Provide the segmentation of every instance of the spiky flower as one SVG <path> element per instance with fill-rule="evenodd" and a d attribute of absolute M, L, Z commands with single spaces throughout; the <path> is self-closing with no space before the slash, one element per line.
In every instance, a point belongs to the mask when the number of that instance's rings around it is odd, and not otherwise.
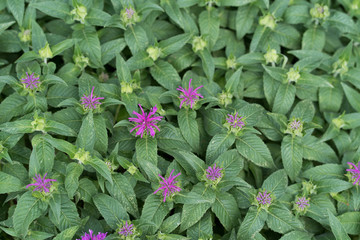
<path fill-rule="evenodd" d="M 242 121 L 241 120 L 243 117 L 238 116 L 238 113 L 233 113 L 235 114 L 228 114 L 228 116 L 230 117 L 226 118 L 226 120 L 231 127 L 236 128 L 241 128 L 245 126 L 245 123 Z"/>
<path fill-rule="evenodd" d="M 295 130 L 300 128 L 301 126 L 302 125 L 300 120 L 296 120 L 296 119 L 290 123 L 290 127 Z"/>
<path fill-rule="evenodd" d="M 127 220 L 124 225 L 121 227 L 119 232 L 117 232 L 121 235 L 126 237 L 133 234 L 133 224 L 129 224 L 128 225 Z"/>
<path fill-rule="evenodd" d="M 207 173 L 206 177 L 211 180 L 214 181 L 217 179 L 222 177 L 222 173 L 221 171 L 223 168 L 216 167 L 216 165 L 215 163 L 213 167 L 209 166 L 207 170 L 206 169 Z"/>
<path fill-rule="evenodd" d="M 34 73 L 33 73 L 29 76 L 28 72 L 26 72 L 27 77 L 20 80 L 24 80 L 21 82 L 27 86 L 24 87 L 32 89 L 35 87 L 36 88 L 40 87 L 37 85 L 40 84 L 39 77 L 34 77 Z"/>
<path fill-rule="evenodd" d="M 34 176 L 33 180 L 35 181 L 35 183 L 29 184 L 25 187 L 27 188 L 31 186 L 35 186 L 37 187 L 32 190 L 35 191 L 44 192 L 48 193 L 49 191 L 49 189 L 52 185 L 51 181 L 52 182 L 57 181 L 54 179 L 46 179 L 47 173 L 46 173 L 43 178 L 42 178 L 40 174 L 38 176 L 37 173 L 35 178 Z"/>
<path fill-rule="evenodd" d="M 102 233 L 98 232 L 98 234 L 93 234 L 93 232 L 90 228 L 89 231 L 90 234 L 86 233 L 85 234 L 84 236 L 81 236 L 81 239 L 76 239 L 79 240 L 104 240 L 106 237 L 107 233 Z"/>
<path fill-rule="evenodd" d="M 349 172 L 350 172 L 351 176 L 351 179 L 355 179 L 355 182 L 354 180 L 353 185 L 357 185 L 356 184 L 360 185 L 359 178 L 360 180 L 360 162 L 359 162 L 357 167 L 354 163 L 350 162 L 347 162 L 347 163 L 350 167 L 351 168 L 345 170 Z M 354 169 L 352 168 L 353 166 L 354 168 Z"/>
<path fill-rule="evenodd" d="M 136 23 L 140 21 L 140 18 L 138 14 L 135 9 L 131 6 L 128 7 L 123 9 L 122 8 L 120 15 L 121 19 L 126 26 L 134 25 Z"/>
<path fill-rule="evenodd" d="M 263 193 L 259 192 L 257 198 L 256 196 L 257 203 L 261 206 L 269 206 L 271 204 L 272 198 L 270 196 L 271 193 L 267 193 L 267 191 L 266 189 Z"/>
<path fill-rule="evenodd" d="M 92 89 L 91 94 L 87 96 L 86 97 L 85 93 L 81 99 L 83 106 L 88 109 L 96 109 L 97 106 L 101 104 L 98 100 L 103 99 L 105 98 L 101 97 L 95 97 L 97 96 L 93 95 L 94 87 L 93 85 Z"/>
<path fill-rule="evenodd" d="M 135 12 L 134 11 L 132 8 L 126 8 L 126 12 L 128 19 L 131 19 Z"/>
<path fill-rule="evenodd" d="M 154 128 L 156 128 L 159 132 L 160 130 L 156 124 L 164 117 L 160 116 L 151 116 L 156 113 L 157 109 L 156 105 L 152 108 L 151 109 L 149 113 L 145 113 L 141 105 L 139 103 L 139 106 L 142 112 L 142 114 L 140 114 L 134 111 L 132 112 L 138 117 L 136 118 L 129 118 L 129 121 L 132 121 L 138 124 L 129 132 L 135 131 L 133 130 L 137 129 L 136 136 L 141 135 L 141 139 L 142 138 L 144 133 L 150 134 L 153 138 L 155 136 L 155 132 Z"/>
<path fill-rule="evenodd" d="M 286 130 L 285 133 L 288 133 L 294 136 L 298 136 L 301 137 L 302 135 L 303 127 L 303 123 L 300 119 L 296 118 L 292 118 L 289 122 Z"/>
<path fill-rule="evenodd" d="M 159 177 L 163 180 L 162 181 L 160 181 L 161 188 L 160 186 L 154 193 L 155 195 L 158 191 L 163 190 L 162 194 L 164 197 L 163 201 L 165 202 L 166 201 L 166 197 L 177 192 L 181 192 L 181 188 L 175 185 L 178 181 L 174 181 L 176 177 L 178 177 L 181 173 L 176 174 L 178 175 L 172 176 L 172 172 L 173 174 L 174 170 L 172 170 L 168 178 L 166 178 L 162 177 L 159 173 Z"/>
<path fill-rule="evenodd" d="M 181 108 L 183 104 L 188 105 L 190 104 L 190 108 L 192 108 L 194 103 L 196 103 L 196 99 L 197 100 L 200 98 L 198 97 L 203 98 L 203 96 L 197 92 L 199 89 L 203 87 L 203 85 L 200 86 L 194 89 L 191 87 L 191 83 L 192 79 L 190 79 L 188 89 L 185 89 L 180 86 L 176 89 L 182 92 L 180 96 L 180 99 L 182 99 L 180 104 L 180 108 Z"/>
<path fill-rule="evenodd" d="M 298 208 L 302 211 L 308 206 L 309 206 L 309 200 L 305 198 L 307 197 L 298 197 L 298 201 L 296 202 L 295 202 Z"/>

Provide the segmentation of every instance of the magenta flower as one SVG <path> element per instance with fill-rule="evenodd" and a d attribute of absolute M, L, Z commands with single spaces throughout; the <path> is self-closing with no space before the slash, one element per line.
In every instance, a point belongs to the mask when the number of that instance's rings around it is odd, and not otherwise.
<path fill-rule="evenodd" d="M 345 170 L 349 172 L 352 174 L 352 179 L 356 178 L 355 183 L 354 181 L 353 185 L 356 185 L 357 182 L 359 186 L 360 184 L 360 182 L 358 182 L 360 178 L 360 162 L 359 162 L 357 167 L 354 163 L 350 162 L 348 162 L 346 163 L 350 165 L 350 168 Z M 355 168 L 353 169 L 352 170 L 352 165 Z"/>
<path fill-rule="evenodd" d="M 294 129 L 299 129 L 301 126 L 301 121 L 299 120 L 293 120 L 290 125 L 291 128 Z"/>
<path fill-rule="evenodd" d="M 120 230 L 120 232 L 117 232 L 121 235 L 125 236 L 125 237 L 129 235 L 132 235 L 133 233 L 133 224 L 130 224 L 130 226 L 127 222 L 127 220 Z"/>
<path fill-rule="evenodd" d="M 42 192 L 44 191 L 48 193 L 49 191 L 48 187 L 49 188 L 50 188 L 52 184 L 51 182 L 56 181 L 55 179 L 46 179 L 47 173 L 46 173 L 42 179 L 39 173 L 39 175 L 36 174 L 36 179 L 35 177 L 33 178 L 35 182 L 36 183 L 29 184 L 25 187 L 27 188 L 31 186 L 36 186 L 36 188 L 32 191 L 38 191 Z"/>
<path fill-rule="evenodd" d="M 228 114 L 229 118 L 226 118 L 226 120 L 230 125 L 231 127 L 236 128 L 240 128 L 240 129 L 245 126 L 245 124 L 242 120 L 241 122 L 242 117 L 238 116 L 238 113 L 234 113 L 236 114 Z"/>
<path fill-rule="evenodd" d="M 26 72 L 27 78 L 21 79 L 22 81 L 23 79 L 22 83 L 26 84 L 26 88 L 34 89 L 32 88 L 35 88 L 33 87 L 38 88 L 38 85 L 36 84 L 40 84 L 39 77 L 35 78 L 33 72 L 29 77 L 28 72 Z"/>
<path fill-rule="evenodd" d="M 214 164 L 213 169 L 210 165 L 207 170 L 206 170 L 208 174 L 205 176 L 209 179 L 213 181 L 215 181 L 217 179 L 222 177 L 222 175 L 221 171 L 223 168 L 216 167 L 216 164 Z"/>
<path fill-rule="evenodd" d="M 129 8 L 126 8 L 126 12 L 128 19 L 131 19 L 134 13 L 134 10 L 131 8 L 127 9 Z"/>
<path fill-rule="evenodd" d="M 93 232 L 90 228 L 89 231 L 90 234 L 86 233 L 85 234 L 84 236 L 81 236 L 81 239 L 75 239 L 78 240 L 104 240 L 106 237 L 107 233 L 100 233 L 100 232 L 96 235 L 95 233 L 93 236 Z"/>
<path fill-rule="evenodd" d="M 160 190 L 165 190 L 161 193 L 164 197 L 163 201 L 165 202 L 166 201 L 166 197 L 173 193 L 182 191 L 181 190 L 181 188 L 174 185 L 179 181 L 175 181 L 173 180 L 181 174 L 182 173 L 178 173 L 176 176 L 172 176 L 172 173 L 175 171 L 173 170 L 172 170 L 169 177 L 167 179 L 162 177 L 160 174 L 159 177 L 164 181 L 160 181 L 161 188 L 160 186 L 154 193 L 155 194 Z"/>
<path fill-rule="evenodd" d="M 103 97 L 95 97 L 97 96 L 93 95 L 94 87 L 93 85 L 91 93 L 89 96 L 84 95 L 81 99 L 82 103 L 85 107 L 85 108 L 92 109 L 96 109 L 97 105 L 98 105 L 102 104 L 97 100 L 104 99 Z"/>
<path fill-rule="evenodd" d="M 310 205 L 307 203 L 310 201 L 308 200 L 304 197 L 299 197 L 297 202 L 296 203 L 301 210 L 304 210 L 305 207 Z"/>
<path fill-rule="evenodd" d="M 143 136 L 144 132 L 151 135 L 153 137 L 155 136 L 155 132 L 154 128 L 156 128 L 159 132 L 160 130 L 156 124 L 162 119 L 162 116 L 153 116 L 157 110 L 156 104 L 152 109 L 151 109 L 149 113 L 145 113 L 143 109 L 139 103 L 139 106 L 142 112 L 142 114 L 140 114 L 134 111 L 132 112 L 139 118 L 129 118 L 129 121 L 132 121 L 138 124 L 129 132 L 131 132 L 136 129 L 137 129 L 136 136 L 140 135 L 141 133 L 141 139 Z"/>
<path fill-rule="evenodd" d="M 270 196 L 270 193 L 267 193 L 266 189 L 263 193 L 261 193 L 259 192 L 257 197 L 256 198 L 257 202 L 258 200 L 258 204 L 262 205 L 271 204 L 271 200 L 272 200 Z"/>
<path fill-rule="evenodd" d="M 180 96 L 181 100 L 180 107 L 181 108 L 183 104 L 187 105 L 191 104 L 191 108 L 192 108 L 195 101 L 199 99 L 199 97 L 203 98 L 203 96 L 196 91 L 204 86 L 202 85 L 194 90 L 191 86 L 191 83 L 192 79 L 190 79 L 189 84 L 189 88 L 187 89 L 185 89 L 180 86 L 176 89 L 182 92 Z"/>

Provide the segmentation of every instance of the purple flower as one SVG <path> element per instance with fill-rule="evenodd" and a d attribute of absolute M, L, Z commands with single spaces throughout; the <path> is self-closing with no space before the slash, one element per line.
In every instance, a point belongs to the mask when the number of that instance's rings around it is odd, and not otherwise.
<path fill-rule="evenodd" d="M 103 97 L 95 97 L 97 96 L 93 95 L 94 87 L 93 85 L 91 93 L 89 96 L 84 95 L 81 99 L 82 103 L 85 107 L 85 108 L 92 109 L 96 109 L 97 105 L 98 105 L 102 104 L 97 100 L 104 99 Z"/>
<path fill-rule="evenodd" d="M 360 182 L 358 182 L 360 178 L 360 162 L 359 162 L 357 167 L 354 163 L 350 162 L 348 162 L 346 163 L 350 165 L 350 168 L 345 170 L 349 172 L 353 175 L 352 178 L 352 179 L 356 178 L 355 183 L 354 181 L 353 185 L 356 185 L 357 182 L 359 186 L 360 184 Z M 352 170 L 352 165 L 355 168 L 353 169 Z"/>
<path fill-rule="evenodd" d="M 160 174 L 159 177 L 164 181 L 160 181 L 161 188 L 160 186 L 154 193 L 155 194 L 160 190 L 164 190 L 162 194 L 164 197 L 163 201 L 165 202 L 168 195 L 169 197 L 171 193 L 173 193 L 181 191 L 181 188 L 174 185 L 179 181 L 175 181 L 174 183 L 174 179 L 180 175 L 182 173 L 178 173 L 176 176 L 172 176 L 172 172 L 173 174 L 174 170 L 172 170 L 169 177 L 166 179 L 167 178 L 163 178 Z"/>
<path fill-rule="evenodd" d="M 213 169 L 210 165 L 207 170 L 206 170 L 208 174 L 205 176 L 209 179 L 213 181 L 215 181 L 217 179 L 222 177 L 222 175 L 221 171 L 223 168 L 216 167 L 216 164 L 214 164 Z"/>
<path fill-rule="evenodd" d="M 189 84 L 189 88 L 187 89 L 185 89 L 180 86 L 176 89 L 178 90 L 182 92 L 182 93 L 180 96 L 180 97 L 182 100 L 180 105 L 180 109 L 181 108 L 183 104 L 187 105 L 191 104 L 191 108 L 192 108 L 195 101 L 199 99 L 199 97 L 203 98 L 203 96 L 201 94 L 197 93 L 197 90 L 204 86 L 202 85 L 194 90 L 191 86 L 191 83 L 192 79 L 190 79 Z"/>
<path fill-rule="evenodd" d="M 85 234 L 84 236 L 81 236 L 81 239 L 76 239 L 79 240 L 104 240 L 106 237 L 107 233 L 100 233 L 100 232 L 96 235 L 94 234 L 93 236 L 93 232 L 90 228 L 89 231 L 90 234 L 86 233 Z"/>
<path fill-rule="evenodd" d="M 304 197 L 299 197 L 297 202 L 296 203 L 301 210 L 304 210 L 305 207 L 310 205 L 307 203 L 310 201 L 308 200 Z"/>
<path fill-rule="evenodd" d="M 241 122 L 242 117 L 238 116 L 238 113 L 234 113 L 236 114 L 228 114 L 229 118 L 226 118 L 226 120 L 230 125 L 231 127 L 235 128 L 239 127 L 240 129 L 245 126 L 245 124 L 242 120 Z"/>
<path fill-rule="evenodd" d="M 49 183 L 57 180 L 53 179 L 46 179 L 47 172 L 42 179 L 39 173 L 39 175 L 36 174 L 36 179 L 35 177 L 33 178 L 35 182 L 36 183 L 29 184 L 25 187 L 27 188 L 31 186 L 36 186 L 36 188 L 32 191 L 37 191 L 44 192 L 42 191 L 49 192 L 49 188 L 51 187 L 52 183 Z"/>
<path fill-rule="evenodd" d="M 120 232 L 117 232 L 121 235 L 125 236 L 125 237 L 129 235 L 132 235 L 133 233 L 133 224 L 130 224 L 130 226 L 127 222 L 127 220 L 120 230 Z"/>
<path fill-rule="evenodd" d="M 22 81 L 23 79 L 22 83 L 26 84 L 26 88 L 34 89 L 32 88 L 35 88 L 33 87 L 38 88 L 38 85 L 36 84 L 40 84 L 40 81 L 36 81 L 39 80 L 39 77 L 37 78 L 34 77 L 34 73 L 32 73 L 29 77 L 28 72 L 26 72 L 27 78 L 21 79 Z"/>
<path fill-rule="evenodd" d="M 137 125 L 129 132 L 131 132 L 136 129 L 137 129 L 136 136 L 140 135 L 141 133 L 141 139 L 143 136 L 144 132 L 145 132 L 153 137 L 155 136 L 155 132 L 154 128 L 155 128 L 159 131 L 161 130 L 156 125 L 162 118 L 162 116 L 153 116 L 157 110 L 157 107 L 155 106 L 151 109 L 149 113 L 145 113 L 143 109 L 139 103 L 139 106 L 142 112 L 142 114 L 140 114 L 134 111 L 132 112 L 139 118 L 129 118 L 129 121 L 132 121 L 137 123 Z"/>
<path fill-rule="evenodd" d="M 131 19 L 134 13 L 134 10 L 131 8 L 127 9 L 129 8 L 126 8 L 126 11 L 128 19 Z"/>
<path fill-rule="evenodd" d="M 291 128 L 294 129 L 299 129 L 301 126 L 301 121 L 299 120 L 293 120 L 290 125 Z"/>
<path fill-rule="evenodd" d="M 258 204 L 262 205 L 271 204 L 271 200 L 272 200 L 270 196 L 270 193 L 267 193 L 266 189 L 263 193 L 261 193 L 259 192 L 257 197 L 256 198 L 257 202 L 258 200 Z"/>

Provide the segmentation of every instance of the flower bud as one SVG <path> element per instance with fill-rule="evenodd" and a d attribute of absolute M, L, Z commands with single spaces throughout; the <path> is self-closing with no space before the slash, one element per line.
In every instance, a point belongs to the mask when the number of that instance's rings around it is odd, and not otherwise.
<path fill-rule="evenodd" d="M 342 75 L 346 73 L 347 71 L 348 73 L 348 62 L 344 59 L 340 59 L 338 60 L 332 65 L 333 67 L 333 72 L 336 77 L 338 74 Z"/>
<path fill-rule="evenodd" d="M 271 13 L 269 13 L 266 15 L 261 17 L 259 21 L 259 24 L 266 27 L 271 28 L 269 29 L 274 30 L 276 26 L 276 21 L 274 17 Z"/>
<path fill-rule="evenodd" d="M 192 47 L 194 52 L 202 51 L 207 45 L 206 41 L 201 37 L 203 36 L 195 36 L 193 39 L 192 43 Z"/>
<path fill-rule="evenodd" d="M 76 66 L 80 68 L 82 70 L 87 66 L 89 65 L 89 58 L 86 57 L 82 55 L 76 55 L 76 57 L 75 55 L 73 59 L 74 61 Z"/>
<path fill-rule="evenodd" d="M 328 6 L 324 5 L 316 4 L 315 5 L 310 11 L 310 15 L 315 19 L 325 19 L 330 16 L 330 14 Z"/>
<path fill-rule="evenodd" d="M 22 29 L 20 33 L 19 32 L 18 36 L 20 40 L 20 41 L 24 42 L 28 42 L 31 41 L 31 30 L 27 29 L 27 30 Z"/>
<path fill-rule="evenodd" d="M 317 194 L 317 189 L 316 191 L 317 186 L 310 181 L 303 181 L 302 184 L 302 190 L 304 194 L 304 195 L 308 195 Z"/>
<path fill-rule="evenodd" d="M 131 7 L 123 9 L 120 13 L 120 17 L 122 21 L 126 26 L 133 25 L 141 20 L 140 19 L 140 18 L 135 10 Z"/>
<path fill-rule="evenodd" d="M 300 119 L 296 118 L 294 118 L 288 123 L 287 130 L 286 129 L 285 133 L 288 133 L 294 136 L 298 136 L 301 137 L 304 135 L 302 134 L 303 128 L 303 123 Z"/>
<path fill-rule="evenodd" d="M 46 43 L 45 47 L 39 50 L 39 54 L 41 58 L 45 61 L 46 61 L 46 59 L 54 57 L 53 56 L 53 54 L 48 43 Z"/>
<path fill-rule="evenodd" d="M 230 56 L 226 61 L 227 70 L 228 69 L 236 69 L 237 65 L 236 59 L 235 56 Z"/>
<path fill-rule="evenodd" d="M 233 95 L 231 93 L 223 91 L 221 94 L 218 94 L 218 99 L 220 104 L 225 106 L 225 107 L 230 104 L 232 103 L 232 101 Z"/>
<path fill-rule="evenodd" d="M 80 21 L 83 25 L 85 22 L 85 18 L 87 15 L 87 11 L 86 7 L 82 5 L 79 5 L 73 9 L 70 13 L 72 16 L 73 14 L 73 19 L 76 21 Z"/>
<path fill-rule="evenodd" d="M 300 77 L 300 74 L 298 69 L 292 68 L 290 68 L 286 75 L 287 75 L 287 79 L 289 83 L 291 82 L 295 82 L 295 84 Z"/>
<path fill-rule="evenodd" d="M 124 81 L 121 81 L 121 93 L 124 93 L 129 94 L 133 92 L 133 89 L 132 84 Z"/>
<path fill-rule="evenodd" d="M 132 164 L 131 164 L 127 170 L 131 175 L 133 175 L 138 171 L 137 167 Z"/>
<path fill-rule="evenodd" d="M 155 61 L 160 57 L 161 53 L 161 48 L 157 47 L 149 46 L 151 47 L 148 47 L 146 51 L 153 60 L 154 61 Z"/>
<path fill-rule="evenodd" d="M 271 63 L 271 64 L 275 64 L 278 61 L 279 55 L 278 55 L 276 50 L 274 49 L 269 49 L 264 55 L 265 61 L 266 59 L 266 64 Z"/>
<path fill-rule="evenodd" d="M 91 156 L 90 157 L 90 152 L 86 151 L 82 148 L 79 148 L 78 150 L 72 158 L 77 160 L 80 162 L 78 163 L 86 164 L 86 162 L 90 160 Z"/>
<path fill-rule="evenodd" d="M 35 117 L 34 121 L 31 122 L 31 124 L 34 132 L 35 131 L 40 131 L 45 132 L 45 130 L 44 130 L 46 125 L 45 122 L 45 118 L 41 117 Z"/>
<path fill-rule="evenodd" d="M 332 119 L 332 123 L 339 129 L 340 129 L 345 126 L 345 122 L 342 118 L 342 116 L 339 117 L 334 119 Z"/>
<path fill-rule="evenodd" d="M 2 141 L 0 141 L 0 155 L 2 153 L 5 148 L 2 144 Z"/>

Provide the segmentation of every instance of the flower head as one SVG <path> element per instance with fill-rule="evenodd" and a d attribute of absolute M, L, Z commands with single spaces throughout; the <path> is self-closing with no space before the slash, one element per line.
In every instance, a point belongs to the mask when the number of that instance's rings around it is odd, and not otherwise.
<path fill-rule="evenodd" d="M 33 73 L 29 76 L 28 72 L 26 72 L 27 77 L 23 79 L 20 80 L 23 80 L 22 83 L 26 84 L 26 88 L 34 89 L 32 88 L 35 88 L 33 87 L 38 88 L 38 84 L 40 84 L 39 77 L 35 78 Z"/>
<path fill-rule="evenodd" d="M 245 126 L 245 124 L 242 120 L 241 122 L 242 117 L 238 116 L 238 113 L 234 113 L 236 114 L 228 114 L 229 118 L 226 118 L 226 120 L 231 127 L 236 128 L 240 128 L 240 129 Z"/>
<path fill-rule="evenodd" d="M 257 197 L 256 198 L 257 201 L 260 206 L 269 205 L 271 204 L 271 200 L 272 200 L 270 196 L 271 193 L 267 193 L 267 191 L 266 189 L 263 193 L 259 192 Z"/>
<path fill-rule="evenodd" d="M 345 170 L 349 172 L 350 172 L 352 176 L 352 180 L 353 179 L 355 178 L 355 182 L 354 180 L 353 185 L 356 185 L 358 183 L 359 186 L 360 184 L 359 180 L 360 178 L 360 162 L 359 162 L 357 167 L 354 163 L 350 162 L 347 162 L 347 163 L 350 167 L 351 168 Z M 354 169 L 352 168 L 353 166 L 354 168 Z"/>
<path fill-rule="evenodd" d="M 291 83 L 289 82 L 294 82 L 296 83 L 301 76 L 299 72 L 300 72 L 298 68 L 290 68 L 288 72 L 286 73 L 288 82 Z"/>
<path fill-rule="evenodd" d="M 119 232 L 118 233 L 123 236 L 125 236 L 125 237 L 133 234 L 133 224 L 129 224 L 128 225 L 127 220 L 124 225 L 121 227 Z"/>
<path fill-rule="evenodd" d="M 96 235 L 95 233 L 93 236 L 93 232 L 90 228 L 89 231 L 90 234 L 86 233 L 85 234 L 84 236 L 81 236 L 81 239 L 76 239 L 79 240 L 104 240 L 106 237 L 107 233 L 100 233 L 100 232 Z"/>
<path fill-rule="evenodd" d="M 93 95 L 94 87 L 93 87 L 90 95 L 88 96 L 84 95 L 81 99 L 82 103 L 83 104 L 85 108 L 90 109 L 96 109 L 97 105 L 98 105 L 102 104 L 97 100 L 104 99 L 103 97 L 95 97 L 97 96 Z"/>
<path fill-rule="evenodd" d="M 134 13 L 135 13 L 133 9 L 131 8 L 126 8 L 126 12 L 128 19 L 131 19 Z"/>
<path fill-rule="evenodd" d="M 303 211 L 306 207 L 307 206 L 309 206 L 309 202 L 308 204 L 309 200 L 307 199 L 305 198 L 307 197 L 298 197 L 298 201 L 296 202 L 294 203 L 296 203 L 298 208 Z"/>
<path fill-rule="evenodd" d="M 53 179 L 46 179 L 47 173 L 46 173 L 43 178 L 41 176 L 36 174 L 36 177 L 33 178 L 35 182 L 36 183 L 29 184 L 25 187 L 27 188 L 31 186 L 36 186 L 36 188 L 32 191 L 37 191 L 44 192 L 44 190 L 47 194 L 49 191 L 50 186 L 51 188 L 52 183 L 49 183 L 57 180 Z"/>
<path fill-rule="evenodd" d="M 130 6 L 129 7 L 122 9 L 120 15 L 121 19 L 126 26 L 133 25 L 137 22 L 141 21 L 140 20 L 140 18 L 138 14 L 134 8 Z"/>
<path fill-rule="evenodd" d="M 290 127 L 295 130 L 299 129 L 301 126 L 302 125 L 300 120 L 296 120 L 296 119 L 290 123 Z"/>
<path fill-rule="evenodd" d="M 180 86 L 176 89 L 182 92 L 180 96 L 181 100 L 180 107 L 181 108 L 183 104 L 188 105 L 190 104 L 191 106 L 190 107 L 192 108 L 194 103 L 200 98 L 204 98 L 203 97 L 201 94 L 197 93 L 197 90 L 203 87 L 203 85 L 194 89 L 191 87 L 191 83 L 192 79 L 190 79 L 189 84 L 189 88 L 187 89 L 185 89 Z"/>
<path fill-rule="evenodd" d="M 209 166 L 207 170 L 206 169 L 207 173 L 206 177 L 211 180 L 214 181 L 217 179 L 222 177 L 222 173 L 221 171 L 223 168 L 216 167 L 216 165 L 215 163 L 213 167 Z"/>
<path fill-rule="evenodd" d="M 144 132 L 151 135 L 153 137 L 155 136 L 155 132 L 154 128 L 156 128 L 159 132 L 160 130 L 156 124 L 162 119 L 162 116 L 153 116 L 157 110 L 157 107 L 155 106 L 151 109 L 149 113 L 145 113 L 143 109 L 139 103 L 139 106 L 142 112 L 142 114 L 140 114 L 134 111 L 132 112 L 139 118 L 129 118 L 129 121 L 132 121 L 138 124 L 129 132 L 131 132 L 136 129 L 137 129 L 136 136 L 140 135 L 141 133 L 141 139 L 143 136 Z"/>
<path fill-rule="evenodd" d="M 285 133 L 288 133 L 294 136 L 297 136 L 302 137 L 303 126 L 303 122 L 299 119 L 297 118 L 292 118 L 292 120 L 290 120 L 287 126 Z"/>
<path fill-rule="evenodd" d="M 154 193 L 155 195 L 158 191 L 163 190 L 162 194 L 164 197 L 163 201 L 165 202 L 166 201 L 166 197 L 176 192 L 180 192 L 181 190 L 181 188 L 175 185 L 178 181 L 174 181 L 176 177 L 177 177 L 182 173 L 178 173 L 176 176 L 172 176 L 172 173 L 175 171 L 173 170 L 172 170 L 169 177 L 167 178 L 165 178 L 160 175 L 159 176 L 162 180 L 160 183 L 161 187 L 158 188 Z"/>

